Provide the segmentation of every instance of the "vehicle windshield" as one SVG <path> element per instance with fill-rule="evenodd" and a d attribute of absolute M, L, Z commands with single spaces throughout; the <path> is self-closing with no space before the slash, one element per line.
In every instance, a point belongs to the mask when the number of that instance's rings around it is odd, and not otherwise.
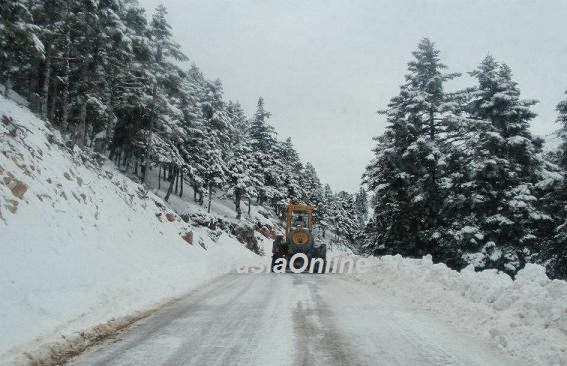
<path fill-rule="evenodd" d="M 291 223 L 292 227 L 295 227 L 299 225 L 306 227 L 308 226 L 308 216 L 307 212 L 303 211 L 293 211 L 292 214 L 291 219 Z"/>

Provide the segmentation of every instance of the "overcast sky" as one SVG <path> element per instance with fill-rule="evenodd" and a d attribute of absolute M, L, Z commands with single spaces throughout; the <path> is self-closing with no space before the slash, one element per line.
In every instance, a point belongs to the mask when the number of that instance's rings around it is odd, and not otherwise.
<path fill-rule="evenodd" d="M 372 138 L 384 131 L 385 119 L 376 114 L 398 91 L 413 50 L 421 38 L 430 37 L 441 51 L 441 58 L 451 71 L 464 73 L 473 70 L 488 52 L 511 67 L 525 97 L 541 100 L 534 110 L 539 114 L 532 127 L 534 133 L 544 135 L 557 129 L 555 108 L 567 87 L 567 1 L 559 0 L 524 1 L 462 0 L 312 0 L 138 0 L 150 13 L 160 3 L 166 5 L 175 38 L 186 53 L 210 79 L 220 78 L 224 86 L 226 98 L 239 101 L 250 116 L 253 112 L 258 98 L 263 95 L 268 110 L 272 113 L 271 121 L 282 138 L 291 136 L 302 158 L 313 163 L 323 181 L 332 185 L 334 189 L 357 190 L 364 168 L 371 158 Z M 464 76 L 453 88 L 472 84 L 472 80 Z"/>

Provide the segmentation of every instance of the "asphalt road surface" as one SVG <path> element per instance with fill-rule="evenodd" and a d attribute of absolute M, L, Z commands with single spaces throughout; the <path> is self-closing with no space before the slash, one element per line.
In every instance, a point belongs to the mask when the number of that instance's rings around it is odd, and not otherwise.
<path fill-rule="evenodd" d="M 514 363 L 488 345 L 480 344 L 453 326 L 441 322 L 432 316 L 395 298 L 382 296 L 376 289 L 354 281 L 343 275 L 285 274 L 229 274 L 195 291 L 179 301 L 168 305 L 113 337 L 94 347 L 71 361 L 71 365 L 247 365 L 404 365 L 510 365 Z"/>

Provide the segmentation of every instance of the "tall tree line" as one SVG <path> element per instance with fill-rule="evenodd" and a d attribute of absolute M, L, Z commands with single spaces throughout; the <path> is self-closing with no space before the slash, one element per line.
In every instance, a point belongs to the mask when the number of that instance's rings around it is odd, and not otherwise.
<path fill-rule="evenodd" d="M 372 193 L 373 214 L 365 230 L 363 250 L 374 255 L 395 254 L 418 257 L 427 254 L 457 269 L 472 265 L 477 269 L 493 268 L 514 274 L 528 262 L 542 263 L 553 277 L 567 277 L 565 185 L 565 143 L 555 157 L 545 156 L 542 150 L 543 140 L 532 135 L 529 130 L 530 123 L 536 115 L 531 108 L 537 101 L 523 99 L 509 67 L 490 56 L 485 57 L 476 69 L 469 73 L 476 81 L 476 85 L 454 92 L 445 91 L 446 82 L 460 75 L 445 72 L 446 66 L 440 61 L 440 52 L 430 40 L 424 39 L 419 44 L 408 67 L 408 72 L 397 96 L 393 97 L 385 110 L 380 111 L 387 119 L 386 131 L 376 138 L 375 155 L 362 178 Z M 567 102 L 558 105 L 563 130 L 567 132 Z"/>
<path fill-rule="evenodd" d="M 0 2 L 0 80 L 6 94 L 13 90 L 28 100 L 31 109 L 58 129 L 69 146 L 75 146 L 106 155 L 128 173 L 147 183 L 157 175 L 157 186 L 167 188 L 166 201 L 173 194 L 184 195 L 184 183 L 192 187 L 194 200 L 210 208 L 213 195 L 218 189 L 226 192 L 234 201 L 238 219 L 255 203 L 273 207 L 281 215 L 287 203 L 293 201 L 316 205 L 317 221 L 338 238 L 354 240 L 353 199 L 345 192 L 334 194 L 329 186 L 322 185 L 313 166 L 302 162 L 291 139 L 280 140 L 270 122 L 271 115 L 263 98 L 259 98 L 256 111 L 249 119 L 238 102 L 224 101 L 222 82 L 208 80 L 196 65 L 187 65 L 188 58 L 173 38 L 165 6 L 158 6 L 149 18 L 135 0 L 13 0 Z"/>

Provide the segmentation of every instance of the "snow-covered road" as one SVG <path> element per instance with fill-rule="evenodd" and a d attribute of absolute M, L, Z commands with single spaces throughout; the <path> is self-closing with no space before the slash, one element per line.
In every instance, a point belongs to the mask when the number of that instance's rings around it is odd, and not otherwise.
<path fill-rule="evenodd" d="M 116 336 L 91 349 L 71 362 L 75 365 L 329 365 L 498 365 L 517 364 L 489 346 L 481 344 L 451 325 L 443 323 L 410 304 L 404 304 L 395 298 L 382 296 L 378 291 L 341 275 L 288 274 L 229 274 L 195 291 L 182 300 L 165 307 Z"/>

